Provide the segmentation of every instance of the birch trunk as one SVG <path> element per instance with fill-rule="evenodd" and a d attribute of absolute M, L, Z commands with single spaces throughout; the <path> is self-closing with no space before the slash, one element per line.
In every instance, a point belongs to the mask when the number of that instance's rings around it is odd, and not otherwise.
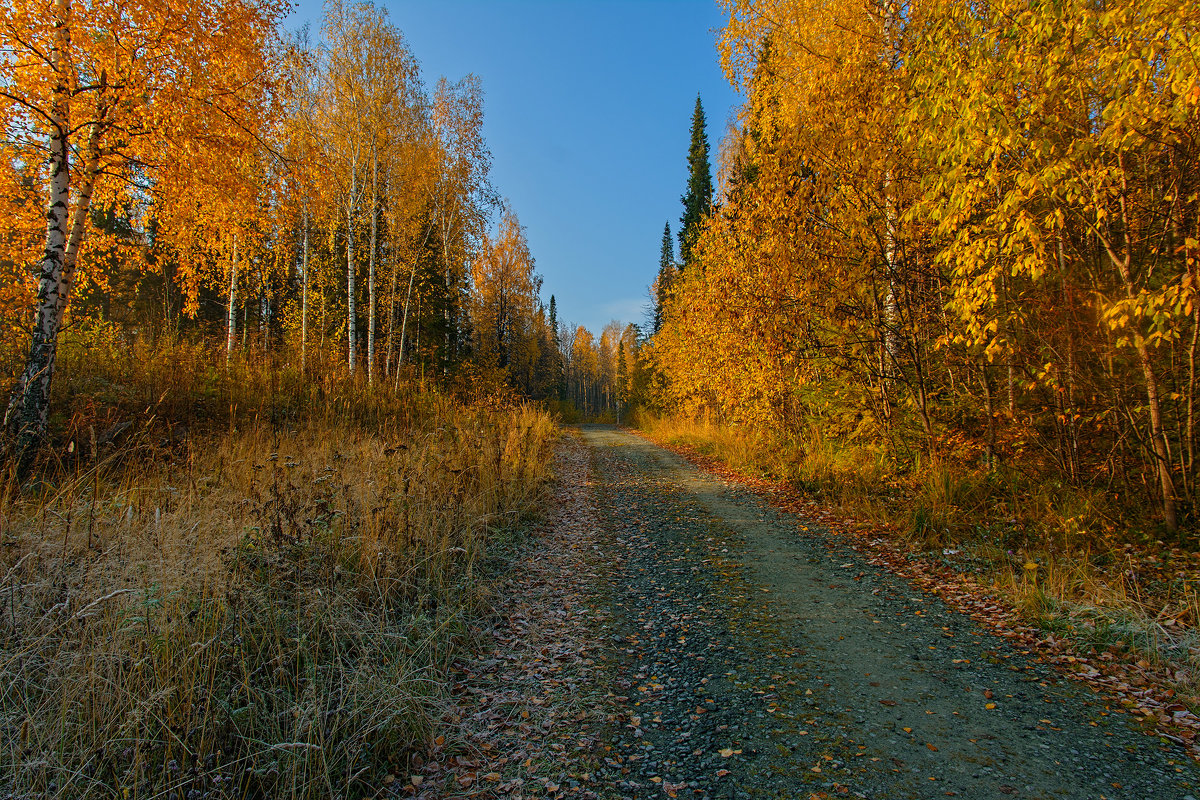
<path fill-rule="evenodd" d="M 347 218 L 347 276 L 348 298 L 347 320 L 348 342 L 348 369 L 350 374 L 354 376 L 356 369 L 356 304 L 355 299 L 356 291 L 354 251 L 353 211 L 354 199 L 357 189 L 355 167 L 351 168 L 351 189 L 346 208 Z"/>
<path fill-rule="evenodd" d="M 1136 351 L 1143 374 L 1151 425 L 1151 446 L 1162 499 L 1164 522 L 1169 531 L 1176 532 L 1178 525 L 1174 487 L 1156 377 L 1148 348 L 1143 337 L 1139 334 L 1135 338 Z M 1112 263 L 1121 277 L 1127 296 L 1131 299 L 1135 297 L 1136 291 L 1132 275 L 1133 252 L 1127 240 L 1124 245 L 1122 253 L 1118 255 L 1109 236 L 1100 235 L 1100 239 Z M 1130 230 L 1126 200 L 1127 189 L 1123 158 L 1118 154 L 1118 163 L 1122 179 L 1122 190 L 1119 200 L 1123 230 Z"/>
<path fill-rule="evenodd" d="M 70 46 L 70 0 L 57 0 L 54 44 L 49 58 L 58 76 L 50 114 L 51 131 L 48 143 L 50 175 L 45 246 L 40 262 L 37 303 L 29 353 L 25 368 L 15 386 L 5 415 L 4 426 L 13 442 L 18 469 L 27 467 L 37 445 L 44 437 L 47 425 L 51 383 L 55 363 L 60 317 L 60 305 L 66 302 L 63 274 L 67 246 L 70 191 L 69 150 L 69 87 L 65 74 Z"/>
<path fill-rule="evenodd" d="M 61 329 L 73 284 L 79 249 L 86 237 L 87 223 L 95 182 L 100 170 L 100 141 L 107 113 L 105 93 L 107 86 L 107 74 L 102 71 L 95 119 L 91 124 L 86 147 L 85 164 L 81 183 L 78 188 L 69 236 L 65 247 L 62 277 L 62 288 L 59 294 L 57 309 L 57 326 Z"/>
<path fill-rule="evenodd" d="M 421 245 L 413 259 L 406 295 L 402 317 L 402 322 L 397 367 L 405 362 L 405 355 L 406 329 L 416 269 L 421 255 L 424 251 L 429 239 L 431 228 L 427 227 Z"/>
<path fill-rule="evenodd" d="M 421 294 L 418 292 L 417 301 L 416 314 L 415 318 L 417 322 L 416 327 L 414 350 L 416 357 L 420 357 L 419 353 L 420 343 L 420 336 L 421 330 L 419 324 L 421 305 Z"/>
<path fill-rule="evenodd" d="M 417 264 L 419 258 L 419 254 L 413 262 L 410 274 L 402 318 L 398 360 L 398 366 L 405 363 L 406 345 L 406 331 L 413 286 Z"/>
<path fill-rule="evenodd" d="M 261 342 L 263 357 L 267 355 L 269 347 L 270 303 L 266 278 L 263 272 L 260 260 L 258 270 L 259 292 L 259 317 Z"/>
<path fill-rule="evenodd" d="M 1156 469 L 1163 498 L 1164 521 L 1168 530 L 1174 532 L 1178 527 L 1173 481 L 1161 412 L 1161 407 L 1156 377 L 1154 373 L 1148 349 L 1143 341 L 1138 340 L 1137 351 L 1144 378 L 1151 421 L 1152 447 L 1156 464 Z"/>
<path fill-rule="evenodd" d="M 450 361 L 456 354 L 451 354 L 451 337 L 457 323 L 456 298 L 452 299 L 453 293 L 457 291 L 456 283 L 449 259 L 445 253 L 446 243 L 450 241 L 450 237 L 457 214 L 457 207 L 448 213 L 443 213 L 441 220 L 441 228 L 442 256 L 445 273 L 448 296 L 445 308 L 445 345 L 446 355 L 443 361 L 443 376 L 447 375 Z M 457 350 L 457 336 L 454 349 Z"/>
<path fill-rule="evenodd" d="M 891 194 L 892 176 L 890 171 L 885 175 L 884 190 L 885 214 L 885 236 L 884 245 L 885 267 L 887 271 L 887 290 L 884 302 L 884 338 L 887 363 L 884 372 L 884 378 L 895 376 L 900 362 L 898 335 L 900 316 L 896 284 L 897 214 Z"/>
<path fill-rule="evenodd" d="M 302 285 L 301 300 L 301 371 L 304 372 L 306 367 L 307 327 L 309 304 L 309 272 L 308 268 L 309 246 L 308 214 L 306 205 L 302 216 L 303 236 L 301 267 L 301 281 Z"/>
<path fill-rule="evenodd" d="M 236 311 L 236 294 L 238 279 L 238 261 L 237 238 L 235 233 L 233 237 L 230 273 L 230 281 L 228 294 L 227 329 L 227 343 L 226 362 L 228 367 L 236 341 L 237 326 Z"/>
<path fill-rule="evenodd" d="M 1193 331 L 1190 346 L 1188 352 L 1188 392 L 1186 406 L 1185 447 L 1187 456 L 1186 471 L 1189 475 L 1193 473 L 1195 466 L 1195 399 L 1197 380 L 1197 351 L 1200 340 L 1200 304 L 1193 311 Z"/>
<path fill-rule="evenodd" d="M 1186 407 L 1185 446 L 1187 456 L 1186 475 L 1193 475 L 1195 467 L 1195 400 L 1197 384 L 1197 352 L 1200 341 L 1200 304 L 1193 310 L 1193 331 L 1188 353 L 1188 390 Z M 1193 254 L 1192 248 L 1184 246 L 1184 264 L 1194 265 Z M 1196 222 L 1197 234 L 1200 234 L 1200 218 Z M 1194 266 L 1189 269 L 1195 279 L 1196 271 Z M 1191 490 L 1194 495 L 1195 489 L 1194 483 Z"/>
<path fill-rule="evenodd" d="M 368 385 L 373 384 L 375 361 L 376 301 L 376 258 L 378 227 L 378 161 L 377 150 L 373 142 L 372 147 L 371 227 L 370 232 L 370 248 L 368 262 L 368 329 L 367 352 L 367 371 Z"/>
<path fill-rule="evenodd" d="M 388 237 L 388 264 L 390 268 L 389 295 L 387 307 L 388 313 L 385 356 L 384 361 L 384 377 L 388 378 L 391 374 L 393 353 L 395 344 L 395 334 L 394 325 L 396 317 L 396 300 L 398 281 L 398 266 L 396 256 L 395 234 Z"/>

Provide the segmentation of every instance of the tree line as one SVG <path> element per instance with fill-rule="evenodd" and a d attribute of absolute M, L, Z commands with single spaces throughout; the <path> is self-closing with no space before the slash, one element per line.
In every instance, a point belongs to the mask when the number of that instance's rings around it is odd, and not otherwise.
<path fill-rule="evenodd" d="M 6 134 L 0 142 L 0 211 L 6 222 L 0 246 L 0 307 L 5 365 L 18 375 L 3 419 L 8 452 L 24 462 L 46 436 L 59 337 L 90 325 L 112 325 L 128 335 L 195 334 L 220 343 L 225 360 L 274 358 L 301 370 L 342 368 L 370 385 L 419 372 L 447 384 L 488 381 L 541 397 L 556 390 L 554 339 L 523 225 L 489 180 L 490 154 L 483 136 L 484 92 L 478 76 L 427 85 L 403 33 L 373 4 L 330 0 L 318 37 L 281 28 L 289 5 L 281 0 L 158 0 L 141 4 L 114 0 L 38 0 L 0 6 L 0 114 Z"/>
<path fill-rule="evenodd" d="M 1197 355 L 1200 344 L 1197 255 L 1200 244 L 1200 3 L 1170 0 L 1000 0 L 984 4 L 928 1 L 723 0 L 729 18 L 718 45 L 722 66 L 745 98 L 736 129 L 723 144 L 716 203 L 708 203 L 696 238 L 685 237 L 681 270 L 662 259 L 650 356 L 661 379 L 658 405 L 736 423 L 798 431 L 814 424 L 836 435 L 887 441 L 893 453 L 931 451 L 988 465 L 1009 463 L 1152 508 L 1165 530 L 1194 527 L 1197 498 Z"/>

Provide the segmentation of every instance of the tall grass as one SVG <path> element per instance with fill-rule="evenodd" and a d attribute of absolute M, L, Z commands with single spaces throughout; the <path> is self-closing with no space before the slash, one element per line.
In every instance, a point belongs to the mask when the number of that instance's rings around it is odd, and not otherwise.
<path fill-rule="evenodd" d="M 1118 510 L 1099 492 L 1048 480 L 1006 465 L 987 466 L 917 451 L 900 457 L 881 435 L 841 438 L 816 425 L 789 433 L 737 428 L 704 421 L 654 416 L 640 411 L 633 424 L 658 440 L 685 445 L 718 458 L 741 472 L 787 481 L 812 496 L 864 519 L 895 526 L 918 547 L 946 547 L 977 540 L 1014 550 L 1035 547 L 1061 551 L 1112 543 Z"/>
<path fill-rule="evenodd" d="M 344 797 L 370 794 L 389 771 L 403 771 L 407 758 L 433 731 L 447 667 L 483 597 L 477 574 L 495 531 L 511 527 L 536 506 L 555 432 L 547 415 L 528 406 L 467 405 L 419 388 L 368 387 L 333 370 L 311 372 L 235 360 L 228 371 L 200 344 L 89 341 L 68 357 L 53 454 L 36 480 L 4 485 L 0 550 L 0 793 L 20 797 Z M 107 443 L 99 441 L 125 422 L 134 423 Z"/>

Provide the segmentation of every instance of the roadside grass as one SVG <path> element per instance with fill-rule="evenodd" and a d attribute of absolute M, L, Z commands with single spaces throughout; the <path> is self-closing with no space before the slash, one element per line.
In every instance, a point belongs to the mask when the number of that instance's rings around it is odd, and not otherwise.
<path fill-rule="evenodd" d="M 223 355 L 188 342 L 68 342 L 52 452 L 22 487 L 8 474 L 0 500 L 0 794 L 14 797 L 364 797 L 408 770 L 407 758 L 436 734 L 450 661 L 466 641 L 468 621 L 486 605 L 486 582 L 479 579 L 494 535 L 505 536 L 538 508 L 556 430 L 548 416 L 534 407 L 482 401 L 468 404 L 404 382 L 379 381 L 375 387 L 340 377 L 340 365 L 315 365 L 311 372 L 235 359 L 226 372 Z"/>
<path fill-rule="evenodd" d="M 846 517 L 899 537 L 907 549 L 987 581 L 1031 623 L 1107 658 L 1121 656 L 1157 669 L 1177 698 L 1200 710 L 1200 556 L 1148 537 L 1123 515 L 1128 513 L 1098 491 L 1034 477 L 1007 465 L 986 466 L 913 453 L 906 461 L 892 457 L 878 438 L 838 438 L 815 426 L 787 436 L 641 412 L 633 425 L 655 440 L 692 449 L 745 475 L 782 480 Z"/>

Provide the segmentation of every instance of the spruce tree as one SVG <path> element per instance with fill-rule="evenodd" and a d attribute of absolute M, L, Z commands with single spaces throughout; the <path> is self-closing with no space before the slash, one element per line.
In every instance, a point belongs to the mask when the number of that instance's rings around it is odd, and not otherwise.
<path fill-rule="evenodd" d="M 693 262 L 692 250 L 704 218 L 708 214 L 712 201 L 712 181 L 705 124 L 705 114 L 698 94 L 692 118 L 691 137 L 688 155 L 688 180 L 687 193 L 680 197 L 684 207 L 679 234 L 681 269 L 687 269 Z"/>
<path fill-rule="evenodd" d="M 675 262 L 669 222 L 664 225 L 660 256 L 660 267 L 655 288 L 655 302 L 653 324 L 653 333 L 658 334 L 663 320 L 662 314 L 667 296 L 675 271 Z"/>
<path fill-rule="evenodd" d="M 548 325 L 550 329 L 552 347 L 551 362 L 552 366 L 551 387 L 551 396 L 557 399 L 562 399 L 565 395 L 565 378 L 562 367 L 562 357 L 555 295 L 552 294 L 549 301 L 548 316 Z"/>

